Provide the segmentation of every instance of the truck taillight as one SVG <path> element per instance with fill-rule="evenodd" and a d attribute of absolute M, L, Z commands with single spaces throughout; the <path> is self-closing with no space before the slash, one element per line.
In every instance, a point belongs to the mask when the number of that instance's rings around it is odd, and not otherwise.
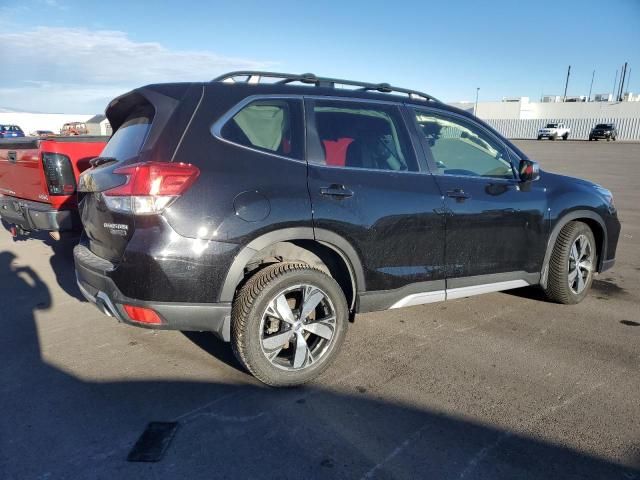
<path fill-rule="evenodd" d="M 103 197 L 108 208 L 114 211 L 143 215 L 156 214 L 160 213 L 170 205 L 194 183 L 200 172 L 198 168 L 190 164 L 161 162 L 144 162 L 117 168 L 113 173 L 127 176 L 127 181 L 122 185 L 103 192 Z"/>
<path fill-rule="evenodd" d="M 76 190 L 76 181 L 70 159 L 65 155 L 57 153 L 43 153 L 42 158 L 43 164 L 49 195 L 53 196 L 70 195 L 74 194 Z"/>

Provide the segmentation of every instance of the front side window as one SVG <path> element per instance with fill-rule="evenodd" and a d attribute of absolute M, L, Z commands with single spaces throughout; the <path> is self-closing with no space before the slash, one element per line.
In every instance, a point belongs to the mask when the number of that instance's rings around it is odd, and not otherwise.
<path fill-rule="evenodd" d="M 425 137 L 439 174 L 463 176 L 476 176 L 496 178 L 515 178 L 508 153 L 503 146 L 480 128 L 471 122 L 451 116 L 416 110 L 415 115 L 419 130 Z"/>
<path fill-rule="evenodd" d="M 297 100 L 279 99 L 257 100 L 246 105 L 224 124 L 220 132 L 221 137 L 236 144 L 288 157 L 301 159 L 303 150 L 301 128 L 301 102 Z"/>
<path fill-rule="evenodd" d="M 325 101 L 314 101 L 312 112 L 320 146 L 320 158 L 309 159 L 318 163 L 335 167 L 358 168 L 393 171 L 417 171 L 417 165 L 398 110 L 394 105 L 373 105 L 359 102 Z"/>

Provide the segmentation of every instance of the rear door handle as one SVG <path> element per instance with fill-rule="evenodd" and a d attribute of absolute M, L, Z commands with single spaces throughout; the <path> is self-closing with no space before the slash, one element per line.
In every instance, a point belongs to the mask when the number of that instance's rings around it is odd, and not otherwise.
<path fill-rule="evenodd" d="M 345 198 L 353 196 L 354 192 L 343 185 L 333 184 L 328 187 L 324 187 L 320 188 L 320 193 L 323 195 L 337 197 Z"/>
<path fill-rule="evenodd" d="M 455 190 L 451 190 L 447 191 L 447 196 L 451 198 L 455 198 L 457 200 L 465 200 L 471 198 L 470 194 L 466 193 L 461 189 L 453 189 Z"/>

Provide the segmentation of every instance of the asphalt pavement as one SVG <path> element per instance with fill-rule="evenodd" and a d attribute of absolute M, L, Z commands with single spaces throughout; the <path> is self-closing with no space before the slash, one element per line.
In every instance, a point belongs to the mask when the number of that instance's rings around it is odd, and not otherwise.
<path fill-rule="evenodd" d="M 357 316 L 338 360 L 318 381 L 299 389 L 279 390 L 265 387 L 239 368 L 228 346 L 206 333 L 156 332 L 118 324 L 83 300 L 75 284 L 71 251 L 73 239 L 55 242 L 43 236 L 16 241 L 0 229 L 0 479 L 183 478 L 283 478 L 582 479 L 640 479 L 640 143 L 519 141 L 518 145 L 546 169 L 594 180 L 613 191 L 623 226 L 615 268 L 598 276 L 589 297 L 576 307 L 549 303 L 533 288 Z M 175 422 L 178 428 L 161 461 L 153 463 L 127 462 L 127 455 L 150 422 Z"/>

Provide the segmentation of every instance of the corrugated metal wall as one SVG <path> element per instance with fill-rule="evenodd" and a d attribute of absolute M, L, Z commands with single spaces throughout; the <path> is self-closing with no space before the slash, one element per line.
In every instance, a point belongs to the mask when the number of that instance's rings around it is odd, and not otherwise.
<path fill-rule="evenodd" d="M 587 140 L 590 131 L 597 123 L 614 123 L 617 128 L 619 140 L 640 140 L 640 118 L 604 118 L 572 119 L 551 118 L 547 119 L 490 119 L 484 120 L 507 138 L 518 139 L 533 139 L 537 138 L 538 129 L 543 127 L 548 123 L 560 122 L 571 128 L 570 139 L 582 139 Z"/>

